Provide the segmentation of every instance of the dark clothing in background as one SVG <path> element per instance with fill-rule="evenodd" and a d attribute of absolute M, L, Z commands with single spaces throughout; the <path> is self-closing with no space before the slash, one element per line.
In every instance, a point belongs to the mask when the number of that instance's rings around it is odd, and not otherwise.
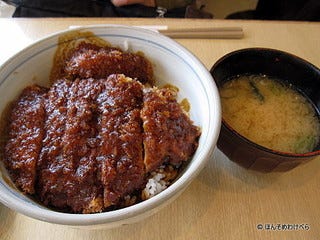
<path fill-rule="evenodd" d="M 3 0 L 6 2 L 16 6 L 16 10 L 12 17 L 153 17 L 182 18 L 212 18 L 212 14 L 206 12 L 202 9 L 196 8 L 194 3 L 191 4 L 185 7 L 170 9 L 161 9 L 154 7 L 149 7 L 137 4 L 120 7 L 116 7 L 108 0 Z"/>
<path fill-rule="evenodd" d="M 131 5 L 120 7 L 116 7 L 108 0 L 4 0 L 8 3 L 16 6 L 16 10 L 13 17 L 156 17 L 159 15 L 154 7 L 148 7 L 140 5 Z M 177 8 L 179 9 L 167 10 L 165 17 L 178 17 L 182 18 L 185 17 L 185 8 Z"/>
<path fill-rule="evenodd" d="M 256 14 L 263 19 L 267 19 L 272 20 L 276 19 L 279 20 L 299 20 L 320 21 L 320 0 L 259 0 L 256 10 Z"/>
<path fill-rule="evenodd" d="M 130 5 L 122 7 L 116 7 L 108 0 L 3 0 L 18 7 L 12 17 L 155 17 L 159 16 L 159 12 L 157 12 L 157 8 L 138 5 Z M 228 16 L 227 18 L 238 19 L 250 19 L 273 20 L 292 20 L 315 21 L 320 21 L 320 0 L 259 0 L 256 9 L 252 11 L 247 11 L 235 13 Z M 191 9 L 185 8 L 171 9 L 165 12 L 164 16 L 167 17 L 184 18 L 188 12 L 196 18 L 211 18 L 212 16 L 205 14 L 201 11 Z"/>
<path fill-rule="evenodd" d="M 10 2 L 16 3 L 17 8 L 13 16 L 14 17 L 68 17 L 66 16 L 75 17 L 88 17 L 108 15 L 115 16 L 116 14 L 113 6 L 110 2 L 102 1 L 88 1 L 60 0 L 14 0 Z"/>
<path fill-rule="evenodd" d="M 307 21 L 320 21 L 320 0 L 259 0 L 256 9 L 252 11 L 246 11 L 234 13 L 228 16 L 227 18 L 232 19 L 248 19 L 271 20 L 284 20 Z"/>

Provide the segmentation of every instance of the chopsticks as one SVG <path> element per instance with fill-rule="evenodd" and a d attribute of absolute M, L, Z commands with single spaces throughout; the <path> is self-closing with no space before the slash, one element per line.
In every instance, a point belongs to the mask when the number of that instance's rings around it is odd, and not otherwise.
<path fill-rule="evenodd" d="M 193 28 L 171 29 L 157 30 L 161 33 L 169 37 L 177 39 L 185 38 L 186 39 L 235 39 L 239 39 L 243 38 L 244 35 L 243 30 L 241 27 L 214 27 L 212 28 Z"/>
<path fill-rule="evenodd" d="M 170 29 L 165 25 L 139 25 L 134 27 L 139 27 L 159 32 L 171 38 L 178 39 L 240 39 L 244 37 L 243 29 L 240 27 L 222 27 L 200 28 L 188 28 Z M 71 29 L 79 28 L 81 26 L 69 26 L 70 30 Z"/>

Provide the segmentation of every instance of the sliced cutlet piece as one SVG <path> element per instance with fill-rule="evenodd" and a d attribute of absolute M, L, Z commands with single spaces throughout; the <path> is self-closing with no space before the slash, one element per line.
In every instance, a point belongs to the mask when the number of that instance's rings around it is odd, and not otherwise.
<path fill-rule="evenodd" d="M 177 95 L 176 91 L 169 89 L 164 89 L 150 88 L 144 90 L 143 107 L 141 113 L 142 121 L 143 119 L 144 139 L 144 161 L 147 171 L 153 171 L 164 163 L 170 163 L 174 165 L 178 165 L 184 161 L 188 160 L 194 153 L 198 145 L 198 138 L 200 135 L 200 131 L 198 127 L 194 126 L 192 122 L 176 100 Z"/>
<path fill-rule="evenodd" d="M 64 176 L 68 182 L 64 189 L 65 194 L 68 198 L 67 204 L 71 207 L 74 212 L 91 213 L 103 211 L 103 188 L 97 175 L 98 172 L 96 160 L 97 148 L 99 144 L 96 138 L 98 133 L 96 128 L 97 120 L 97 108 L 96 99 L 103 89 L 103 83 L 94 79 L 87 79 L 81 80 L 77 79 L 73 83 L 70 89 L 70 93 L 67 108 L 67 117 L 65 134 L 62 139 L 63 151 L 63 156 L 65 160 L 73 166 L 69 167 L 72 171 L 64 173 Z"/>
<path fill-rule="evenodd" d="M 45 136 L 42 149 L 37 166 L 38 175 L 37 188 L 36 190 L 39 195 L 40 200 L 46 205 L 53 205 L 59 207 L 65 207 L 67 204 L 67 197 L 63 193 L 64 188 L 67 183 L 63 175 L 66 172 L 72 171 L 70 164 L 64 161 L 63 156 L 63 150 L 62 139 L 65 132 L 67 116 L 67 103 L 69 92 L 72 82 L 64 80 L 59 80 L 49 89 L 48 96 L 45 102 L 46 115 L 47 115 L 45 122 Z M 55 201 L 56 199 L 60 199 L 58 204 Z"/>
<path fill-rule="evenodd" d="M 31 194 L 35 193 L 36 169 L 36 164 L 38 160 L 42 145 L 42 142 L 44 134 L 44 123 L 45 117 L 44 100 L 47 89 L 34 85 L 24 89 L 18 100 L 14 103 L 9 121 L 8 132 L 8 141 L 5 148 L 5 162 L 13 180 L 18 187 L 25 193 Z"/>
<path fill-rule="evenodd" d="M 99 47 L 93 44 L 87 43 L 81 43 L 75 50 L 65 65 L 65 70 L 66 75 L 72 78 L 94 78 L 98 79 L 105 78 L 112 74 L 123 74 L 129 77 L 137 79 L 143 83 L 148 83 L 153 84 L 153 71 L 151 63 L 141 54 L 125 52 L 118 48 L 110 47 Z"/>
<path fill-rule="evenodd" d="M 46 204 L 62 209 L 66 209 L 72 212 L 81 213 L 101 212 L 103 209 L 103 189 L 99 182 L 97 175 L 96 158 L 96 149 L 98 145 L 94 140 L 97 134 L 96 127 L 96 99 L 102 89 L 101 82 L 91 79 L 85 80 L 77 80 L 72 83 L 68 81 L 60 82 L 55 85 L 49 95 L 48 109 L 55 106 L 59 111 L 59 117 L 55 120 L 55 111 L 48 115 L 48 120 L 46 124 L 48 132 L 48 145 L 54 144 L 54 152 L 49 151 L 46 153 L 46 163 L 42 165 L 40 187 L 41 191 L 41 195 Z M 56 133 L 50 131 L 56 126 Z M 55 96 L 58 92 L 59 96 Z"/>
<path fill-rule="evenodd" d="M 141 188 L 145 182 L 145 172 L 143 160 L 142 129 L 142 122 L 140 116 L 140 112 L 142 104 L 142 84 L 134 80 L 123 75 L 111 75 L 105 82 L 106 90 L 98 97 L 99 109 L 101 113 L 100 126 L 100 133 L 101 143 L 100 154 L 97 158 L 99 163 L 101 180 L 104 186 L 104 206 L 107 207 L 118 204 L 121 199 L 127 195 L 132 193 L 136 190 Z"/>

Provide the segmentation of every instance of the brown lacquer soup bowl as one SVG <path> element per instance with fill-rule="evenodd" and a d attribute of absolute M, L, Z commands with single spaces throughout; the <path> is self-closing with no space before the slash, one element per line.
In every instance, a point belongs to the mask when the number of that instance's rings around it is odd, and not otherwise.
<path fill-rule="evenodd" d="M 294 89 L 304 96 L 311 104 L 315 110 L 315 115 L 319 121 L 320 95 L 320 71 L 317 67 L 306 61 L 292 54 L 277 50 L 261 48 L 249 48 L 235 51 L 224 56 L 214 64 L 210 71 L 219 89 L 227 82 L 235 77 L 253 75 L 267 76 L 277 79 L 282 84 L 287 85 Z M 245 168 L 263 172 L 286 171 L 292 169 L 317 157 L 320 153 L 320 146 L 318 142 L 311 151 L 300 153 L 291 153 L 283 151 L 275 150 L 262 146 L 252 141 L 240 134 L 235 130 L 236 126 L 232 126 L 222 117 L 222 123 L 221 132 L 218 141 L 218 148 L 225 153 L 228 158 Z M 253 91 L 257 98 L 257 90 L 254 86 Z M 282 109 L 274 109 L 274 111 L 282 111 Z"/>

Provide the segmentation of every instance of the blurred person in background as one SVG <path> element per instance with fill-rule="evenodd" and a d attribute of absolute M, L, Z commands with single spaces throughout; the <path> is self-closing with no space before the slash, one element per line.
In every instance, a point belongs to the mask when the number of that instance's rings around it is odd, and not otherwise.
<path fill-rule="evenodd" d="M 204 11 L 204 5 L 203 0 L 4 0 L 4 2 L 15 6 L 16 10 L 13 15 L 13 17 L 155 17 L 194 18 L 212 18 L 212 14 Z"/>

